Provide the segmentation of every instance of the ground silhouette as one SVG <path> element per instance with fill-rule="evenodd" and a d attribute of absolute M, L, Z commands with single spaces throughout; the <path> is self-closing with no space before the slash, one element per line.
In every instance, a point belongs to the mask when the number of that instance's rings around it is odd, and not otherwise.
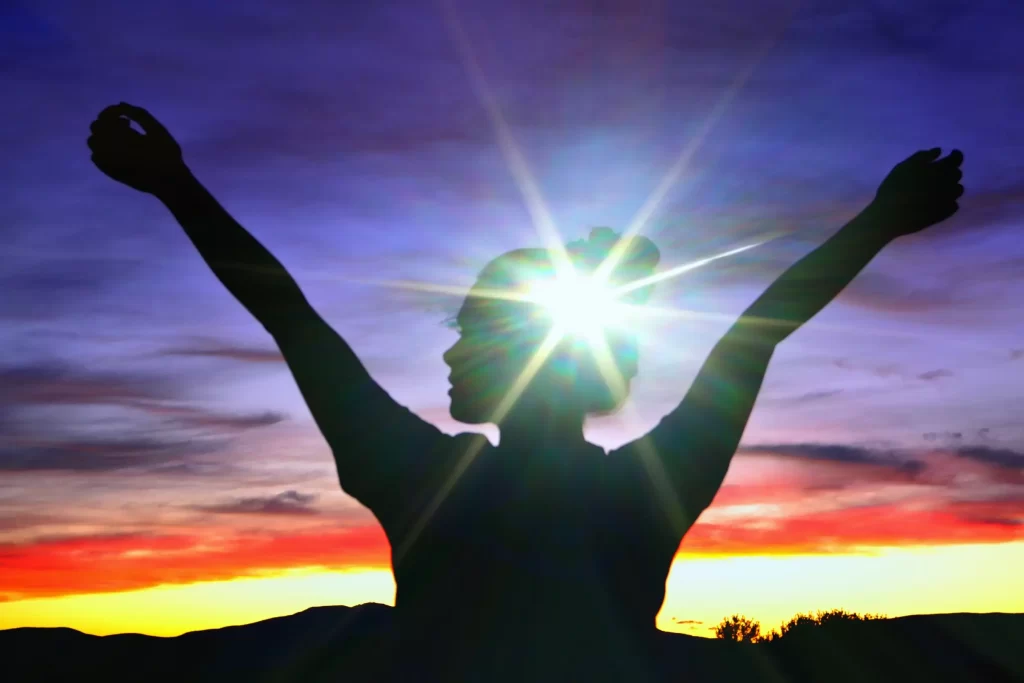
<path fill-rule="evenodd" d="M 181 148 L 164 126 L 143 109 L 122 103 L 105 109 L 92 124 L 88 142 L 96 166 L 113 179 L 162 200 L 215 275 L 276 341 L 318 426 L 333 451 L 341 487 L 375 513 L 390 541 L 397 592 L 388 671 L 373 670 L 376 678 L 402 680 L 660 680 L 655 620 L 664 598 L 666 576 L 685 533 L 714 498 L 739 443 L 776 346 L 830 302 L 891 240 L 932 226 L 957 212 L 963 154 L 955 151 L 940 160 L 940 149 L 918 152 L 892 169 L 867 207 L 823 245 L 790 268 L 757 299 L 718 342 L 682 400 L 650 433 L 609 453 L 583 439 L 585 418 L 619 408 L 638 369 L 635 340 L 626 332 L 600 330 L 600 337 L 553 333 L 563 323 L 525 294 L 536 283 L 557 282 L 566 264 L 589 277 L 612 255 L 618 266 L 607 274 L 617 286 L 651 275 L 659 258 L 657 247 L 643 236 L 624 239 L 605 227 L 563 249 L 521 249 L 501 255 L 483 269 L 453 323 L 461 337 L 443 357 L 451 369 L 451 415 L 465 424 L 496 423 L 501 434 L 497 447 L 477 434 L 447 435 L 395 402 L 370 376 L 348 344 L 314 311 L 286 269 L 215 200 L 186 166 Z M 651 287 L 639 287 L 628 297 L 641 304 Z"/>
<path fill-rule="evenodd" d="M 127 634 L 97 637 L 66 628 L 22 628 L 0 631 L 0 648 L 4 661 L 4 680 L 13 683 L 72 681 L 221 683 L 225 681 L 320 683 L 354 680 L 350 654 L 355 648 L 386 656 L 386 633 L 393 623 L 393 607 L 372 604 L 355 607 L 315 607 L 296 614 L 240 626 L 193 632 L 171 638 Z M 777 642 L 750 644 L 660 632 L 652 645 L 660 658 L 664 683 L 762 683 L 925 682 L 929 683 L 964 682 L 1004 683 L 1024 681 L 1024 614 L 953 614 L 912 616 L 875 621 L 827 625 L 801 638 L 787 637 Z"/>

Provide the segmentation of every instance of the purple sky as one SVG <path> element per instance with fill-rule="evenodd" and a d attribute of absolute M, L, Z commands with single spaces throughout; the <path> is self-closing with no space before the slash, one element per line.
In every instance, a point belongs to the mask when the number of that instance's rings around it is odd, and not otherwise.
<path fill-rule="evenodd" d="M 102 107 L 123 100 L 148 108 L 179 138 L 191 168 L 228 209 L 285 263 L 318 307 L 394 397 L 451 432 L 442 352 L 455 338 L 441 323 L 459 301 L 355 283 L 367 278 L 469 285 L 480 266 L 507 249 L 540 244 L 528 212 L 438 2 L 269 2 L 7 0 L 0 7 L 0 71 L 5 87 L 0 129 L 2 263 L 0 269 L 0 469 L 15 486 L 0 486 L 0 540 L 22 541 L 72 525 L 81 533 L 109 529 L 110 499 L 148 491 L 140 517 L 156 524 L 176 501 L 215 510 L 232 490 L 251 507 L 257 490 L 279 505 L 305 505 L 314 491 L 340 501 L 332 463 L 284 366 L 276 361 L 269 337 L 220 286 L 159 202 L 113 183 L 91 165 L 85 142 L 89 123 Z M 596 224 L 624 229 L 685 148 L 708 131 L 644 231 L 662 248 L 664 268 L 735 247 L 782 227 L 796 233 L 661 285 L 656 304 L 736 316 L 779 273 L 861 210 L 891 166 L 921 147 L 962 148 L 967 192 L 959 216 L 926 233 L 894 243 L 831 305 L 776 353 L 744 444 L 816 444 L 909 449 L 950 448 L 981 461 L 1002 458 L 1017 480 L 1024 465 L 1024 247 L 1020 217 L 1024 207 L 1024 54 L 1019 50 L 1024 4 L 1002 0 L 927 1 L 777 0 L 550 2 L 457 2 L 470 46 L 564 237 L 575 240 Z M 676 404 L 729 318 L 716 321 L 662 320 L 641 331 L 641 368 L 629 412 L 592 424 L 592 439 L 608 446 L 636 437 Z M 753 70 L 726 105 L 717 105 L 741 75 Z M 794 457 L 829 459 L 822 451 L 792 449 Z"/>

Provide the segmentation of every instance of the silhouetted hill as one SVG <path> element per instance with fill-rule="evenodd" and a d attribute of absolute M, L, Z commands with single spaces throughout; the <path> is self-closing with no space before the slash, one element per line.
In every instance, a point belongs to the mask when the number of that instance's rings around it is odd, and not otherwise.
<path fill-rule="evenodd" d="M 238 681 L 261 682 L 351 680 L 345 673 L 354 651 L 370 657 L 388 657 L 379 641 L 390 625 L 391 608 L 377 603 L 353 607 L 320 607 L 247 625 L 194 632 L 171 638 L 126 634 L 98 637 L 67 628 L 22 628 L 0 631 L 3 681 L 101 681 L 111 683 L 126 681 Z M 915 615 L 888 620 L 832 624 L 790 635 L 777 642 L 751 645 L 659 632 L 657 647 L 663 658 L 667 681 L 900 681 L 986 681 L 1024 681 L 1024 614 L 992 614 Z"/>

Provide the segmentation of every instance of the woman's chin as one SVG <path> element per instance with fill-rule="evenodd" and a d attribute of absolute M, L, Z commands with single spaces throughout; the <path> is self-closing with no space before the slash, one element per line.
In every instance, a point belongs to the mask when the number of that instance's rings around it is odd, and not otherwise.
<path fill-rule="evenodd" d="M 449 392 L 452 396 L 449 411 L 452 418 L 457 421 L 466 424 L 483 424 L 488 422 L 488 413 L 480 408 L 479 404 L 468 402 Z"/>

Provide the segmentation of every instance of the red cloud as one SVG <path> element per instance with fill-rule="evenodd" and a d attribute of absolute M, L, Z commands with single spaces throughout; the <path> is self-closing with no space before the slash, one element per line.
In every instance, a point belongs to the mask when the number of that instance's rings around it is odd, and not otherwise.
<path fill-rule="evenodd" d="M 909 546 L 1007 542 L 1024 539 L 1024 501 L 1014 499 L 996 503 L 958 503 L 947 508 L 911 509 L 897 504 L 845 509 L 763 520 L 751 519 L 747 521 L 727 524 L 698 522 L 684 539 L 680 551 L 689 554 L 736 554 L 741 555 L 840 552 L 866 546 Z"/>
<path fill-rule="evenodd" d="M 262 571 L 315 565 L 340 568 L 387 567 L 390 560 L 389 546 L 382 530 L 377 525 L 289 535 L 236 534 L 222 540 L 209 531 L 171 536 L 115 535 L 43 540 L 28 544 L 0 546 L 0 597 L 19 599 L 76 594 L 130 591 L 159 585 L 226 580 Z"/>
<path fill-rule="evenodd" d="M 1016 451 L 969 450 L 916 452 L 912 461 L 863 450 L 824 446 L 770 447 L 739 455 L 711 510 L 694 526 L 680 547 L 681 554 L 774 554 L 843 552 L 866 546 L 889 547 L 1004 542 L 1024 539 L 1024 475 L 1008 466 L 1016 463 Z M 390 567 L 389 541 L 378 525 L 278 534 L 207 529 L 170 535 L 118 535 L 42 539 L 29 543 L 0 545 L 0 600 L 7 599 L 135 590 L 158 585 L 232 579 L 260 572 L 315 565 L 335 568 Z"/>

